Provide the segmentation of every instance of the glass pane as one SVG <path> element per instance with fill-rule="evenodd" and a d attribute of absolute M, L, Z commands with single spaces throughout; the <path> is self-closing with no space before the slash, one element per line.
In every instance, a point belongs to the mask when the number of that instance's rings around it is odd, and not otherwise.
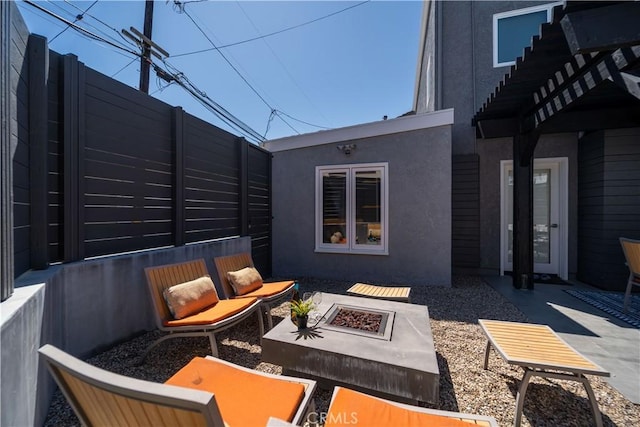
<path fill-rule="evenodd" d="M 534 263 L 550 263 L 550 243 L 549 239 L 550 219 L 550 211 L 551 169 L 535 169 L 533 179 L 533 196 L 534 210 L 533 215 L 534 231 L 533 235 L 534 243 Z"/>
<path fill-rule="evenodd" d="M 534 263 L 550 263 L 550 243 L 549 239 L 550 217 L 550 209 L 551 173 L 551 169 L 535 169 L 533 179 L 534 184 L 533 195 L 534 210 L 533 215 L 533 219 L 534 259 Z M 508 239 L 508 262 L 512 263 L 513 245 L 513 171 L 509 170 L 507 176 L 507 194 L 506 207 Z"/>
<path fill-rule="evenodd" d="M 502 18 L 498 20 L 498 62 L 500 63 L 513 61 L 518 57 L 523 55 L 523 49 L 531 45 L 533 35 L 539 35 L 540 29 L 540 24 L 547 22 L 547 10 L 522 15 Z"/>
<path fill-rule="evenodd" d="M 383 231 L 381 225 L 381 170 L 375 170 L 373 171 L 356 171 L 355 205 L 356 227 L 356 242 L 359 244 L 374 245 L 380 245 Z"/>
<path fill-rule="evenodd" d="M 346 172 L 323 172 L 322 177 L 322 195 L 323 243 L 340 244 L 345 244 L 347 235 L 346 230 Z"/>

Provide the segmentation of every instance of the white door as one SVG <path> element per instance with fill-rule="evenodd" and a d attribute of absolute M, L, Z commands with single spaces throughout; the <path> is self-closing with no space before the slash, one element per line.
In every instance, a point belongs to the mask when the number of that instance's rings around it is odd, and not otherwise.
<path fill-rule="evenodd" d="M 533 202 L 534 206 L 533 219 L 533 228 L 534 272 L 539 273 L 557 274 L 564 279 L 568 279 L 567 264 L 567 255 L 568 223 L 567 219 L 568 205 L 567 193 L 568 189 L 567 169 L 568 163 L 566 158 L 558 159 L 536 159 L 534 163 L 533 186 Z M 502 161 L 502 167 L 501 200 L 502 204 L 501 227 L 501 244 L 502 262 L 501 273 L 513 270 L 512 258 L 513 252 L 513 161 Z"/>

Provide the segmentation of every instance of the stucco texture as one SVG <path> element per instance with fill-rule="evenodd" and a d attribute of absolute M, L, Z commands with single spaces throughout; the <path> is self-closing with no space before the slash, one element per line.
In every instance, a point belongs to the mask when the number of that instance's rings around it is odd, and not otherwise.
<path fill-rule="evenodd" d="M 393 284 L 451 286 L 451 125 L 369 138 L 325 144 L 273 153 L 273 276 L 288 277 L 311 277 Z M 367 163 L 388 162 L 389 198 L 388 255 L 373 255 L 322 253 L 315 253 L 315 201 L 316 193 L 315 166 Z M 357 148 L 348 156 L 335 147 L 347 143 L 356 144 Z"/>

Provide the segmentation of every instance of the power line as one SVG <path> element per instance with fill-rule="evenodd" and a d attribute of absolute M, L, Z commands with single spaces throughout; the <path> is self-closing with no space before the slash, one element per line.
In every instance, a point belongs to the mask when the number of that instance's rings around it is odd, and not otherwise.
<path fill-rule="evenodd" d="M 95 0 L 86 10 L 81 13 L 77 15 L 73 23 L 75 23 L 78 21 L 83 19 L 84 15 L 87 12 L 99 1 Z M 52 43 L 56 38 L 62 34 L 71 27 L 67 26 L 50 40 L 49 39 L 49 43 Z"/>
<path fill-rule="evenodd" d="M 70 27 L 74 29 L 84 35 L 94 40 L 100 41 L 118 49 L 134 55 L 138 56 L 139 54 L 124 47 L 118 45 L 95 34 L 94 34 L 80 26 L 42 7 L 34 2 L 30 0 L 22 0 L 26 3 L 57 19 L 65 23 Z"/>
<path fill-rule="evenodd" d="M 216 49 L 221 56 L 238 75 L 247 85 L 259 98 L 270 110 L 275 110 L 264 98 L 239 71 L 229 60 L 220 49 Z M 216 47 L 214 42 L 212 40 L 188 12 L 189 11 L 184 10 L 185 15 L 189 18 L 196 27 L 214 47 Z M 295 132 L 299 135 L 299 133 L 294 127 L 281 117 L 279 116 L 280 119 Z"/>
<path fill-rule="evenodd" d="M 163 62 L 175 71 L 169 71 L 171 78 L 178 84 L 186 90 L 204 106 L 226 123 L 236 129 L 255 142 L 259 143 L 265 140 L 263 137 L 249 126 L 236 117 L 215 101 L 210 98 L 205 92 L 199 89 L 180 71 L 166 61 Z M 157 67 L 154 63 L 154 68 Z"/>
<path fill-rule="evenodd" d="M 128 39 L 123 36 L 120 31 L 113 27 L 108 24 L 97 17 L 85 11 L 84 14 L 93 19 L 107 28 L 111 30 L 121 38 L 119 39 L 110 36 L 95 26 L 92 25 L 87 22 L 87 24 L 104 35 L 104 36 L 109 38 L 113 40 L 119 41 L 123 40 L 129 44 L 133 43 Z M 68 0 L 65 0 L 65 2 L 77 10 L 82 11 L 82 10 Z"/>
<path fill-rule="evenodd" d="M 182 87 L 198 101 L 210 111 L 220 118 L 224 123 L 237 130 L 248 138 L 259 144 L 265 139 L 254 130 L 210 98 L 189 81 L 182 71 L 172 72 L 164 70 L 156 64 L 152 62 L 151 64 L 158 75 L 165 79 L 169 82 L 174 81 Z M 142 54 L 128 49 L 105 39 L 52 12 L 30 0 L 23 1 L 50 16 L 66 24 L 77 31 L 82 35 L 91 39 L 102 42 L 133 55 L 135 60 L 143 56 Z M 165 61 L 165 65 L 170 66 L 175 70 L 176 69 Z"/>
<path fill-rule="evenodd" d="M 249 87 L 262 101 L 265 105 L 272 109 L 272 108 L 269 104 L 238 70 L 224 54 L 218 50 L 218 51 L 222 57 L 229 65 L 240 77 Z M 184 13 L 204 36 L 215 49 L 215 44 L 202 28 L 186 10 L 184 10 Z"/>
<path fill-rule="evenodd" d="M 136 61 L 139 58 L 135 57 L 133 59 L 117 71 L 113 74 L 112 73 L 111 78 L 113 78 Z"/>
<path fill-rule="evenodd" d="M 272 54 L 284 70 L 290 79 L 298 89 L 313 108 L 318 112 L 326 119 L 322 113 L 317 107 L 311 100 L 306 93 L 298 83 L 272 47 L 264 37 L 262 41 L 268 48 Z M 257 33 L 260 34 L 259 30 L 251 18 L 242 6 L 239 0 L 236 0 L 236 3 L 243 13 L 247 19 L 251 24 Z M 305 122 L 300 120 L 296 120 L 302 123 L 309 124 Z M 324 127 L 320 126 L 310 125 L 313 126 L 328 129 Z M 289 117 L 293 119 L 293 117 L 286 115 Z"/>
<path fill-rule="evenodd" d="M 173 55 L 173 58 L 206 52 L 214 50 L 218 50 L 251 42 L 257 40 L 272 36 L 308 25 L 344 12 L 370 2 L 372 0 L 366 0 L 356 4 L 329 14 L 300 24 L 256 37 L 233 43 L 205 49 Z M 174 0 L 175 4 L 183 4 L 185 3 Z M 182 10 L 185 10 L 183 6 Z"/>
<path fill-rule="evenodd" d="M 314 127 L 328 130 L 333 128 L 313 124 L 296 118 L 284 112 L 279 110 L 275 110 L 275 113 L 279 115 L 282 114 L 295 121 Z"/>

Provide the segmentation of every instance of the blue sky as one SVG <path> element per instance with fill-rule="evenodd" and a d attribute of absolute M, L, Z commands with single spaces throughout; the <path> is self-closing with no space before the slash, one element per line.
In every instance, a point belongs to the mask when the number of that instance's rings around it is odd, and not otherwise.
<path fill-rule="evenodd" d="M 197 88 L 260 134 L 269 139 L 317 131 L 323 128 L 336 128 L 400 116 L 412 108 L 422 8 L 422 1 L 195 1 L 183 0 L 183 13 L 172 1 L 157 0 L 154 6 L 153 41 L 169 52 L 168 63 L 182 72 Z M 62 54 L 73 53 L 86 65 L 135 88 L 139 82 L 139 60 L 132 62 L 134 56 L 89 38 L 70 28 L 58 35 L 67 25 L 19 0 L 17 4 L 31 32 L 45 36 L 50 40 L 50 49 Z M 36 2 L 42 7 L 70 21 L 91 6 L 77 25 L 132 50 L 138 50 L 118 35 L 117 31 L 133 27 L 143 31 L 144 1 L 89 1 L 58 0 Z M 203 107 L 181 87 L 158 80 L 152 71 L 149 94 L 169 104 L 181 106 L 188 112 L 236 134 L 241 135 Z M 211 47 L 237 43 L 276 32 L 278 34 L 216 50 Z M 269 121 L 273 108 L 279 112 Z M 213 50 L 192 54 L 188 53 L 205 49 Z"/>

